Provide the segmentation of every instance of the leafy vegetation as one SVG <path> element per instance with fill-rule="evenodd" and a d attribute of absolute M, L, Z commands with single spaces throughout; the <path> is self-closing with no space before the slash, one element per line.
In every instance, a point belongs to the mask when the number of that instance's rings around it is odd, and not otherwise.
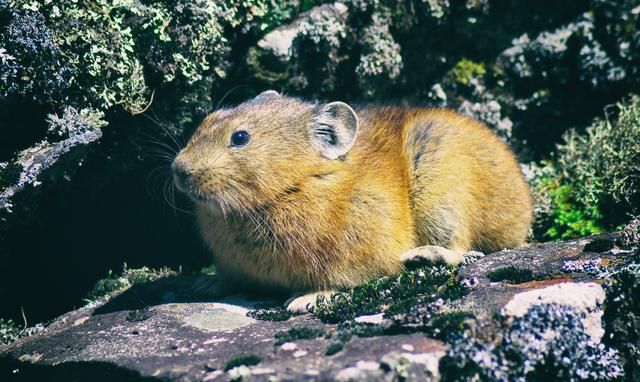
<path fill-rule="evenodd" d="M 559 144 L 555 162 L 543 162 L 542 167 L 534 168 L 531 182 L 536 200 L 536 212 L 537 216 L 536 229 L 538 238 L 563 239 L 601 233 L 618 227 L 640 211 L 640 98 L 634 96 L 624 102 L 618 103 L 604 119 L 597 119 L 582 134 L 574 129 L 568 131 L 563 137 L 563 142 Z"/>

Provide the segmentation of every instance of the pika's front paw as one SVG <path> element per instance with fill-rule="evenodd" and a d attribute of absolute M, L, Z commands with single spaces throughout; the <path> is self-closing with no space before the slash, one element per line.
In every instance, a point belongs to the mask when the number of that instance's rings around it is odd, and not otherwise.
<path fill-rule="evenodd" d="M 424 261 L 428 261 L 434 263 L 443 262 L 449 265 L 456 265 L 460 264 L 464 256 L 464 252 L 450 250 L 443 247 L 427 245 L 427 246 L 416 247 L 408 251 L 401 255 L 401 261 L 405 264 L 407 264 Z"/>
<path fill-rule="evenodd" d="M 285 302 L 285 305 L 288 311 L 294 313 L 304 313 L 311 312 L 315 308 L 317 299 L 319 296 L 323 296 L 328 299 L 336 292 L 330 291 L 322 291 L 320 292 L 315 292 L 297 296 L 292 297 Z"/>

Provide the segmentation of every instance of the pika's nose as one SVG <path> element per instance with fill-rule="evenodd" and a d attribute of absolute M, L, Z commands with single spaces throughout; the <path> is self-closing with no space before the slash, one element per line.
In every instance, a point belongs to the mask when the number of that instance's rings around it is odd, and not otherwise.
<path fill-rule="evenodd" d="M 171 167 L 173 174 L 174 182 L 178 189 L 182 191 L 186 191 L 189 187 L 191 170 L 188 164 L 184 161 L 177 157 L 173 162 Z"/>

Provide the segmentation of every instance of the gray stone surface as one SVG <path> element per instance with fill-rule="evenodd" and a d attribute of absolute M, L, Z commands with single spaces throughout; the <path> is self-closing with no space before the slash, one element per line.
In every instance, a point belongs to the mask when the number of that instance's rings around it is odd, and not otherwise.
<path fill-rule="evenodd" d="M 123 380 L 139 380 L 146 377 L 177 381 L 256 380 L 327 380 L 352 381 L 439 380 L 438 362 L 450 346 L 420 333 L 400 332 L 396 334 L 365 338 L 353 337 L 342 350 L 331 356 L 325 354 L 329 340 L 324 336 L 275 345 L 274 334 L 296 326 L 322 327 L 329 335 L 336 331 L 337 326 L 322 323 L 311 315 L 301 315 L 282 322 L 260 321 L 247 317 L 248 310 L 265 301 L 251 301 L 241 296 L 230 296 L 217 302 L 207 302 L 188 295 L 195 279 L 184 276 L 136 285 L 108 300 L 70 312 L 60 317 L 40 333 L 0 347 L 0 375 L 10 376 L 9 380 L 29 380 L 39 376 L 72 375 L 98 378 L 108 375 Z M 521 317 L 531 305 L 547 303 L 569 305 L 585 313 L 585 332 L 598 342 L 604 333 L 600 324 L 604 294 L 600 285 L 608 270 L 625 261 L 634 252 L 616 247 L 616 235 L 605 235 L 573 241 L 536 245 L 524 249 L 506 250 L 483 256 L 478 254 L 460 270 L 459 277 L 470 291 L 462 299 L 446 305 L 443 310 L 461 309 L 474 312 L 477 318 L 475 330 L 491 330 L 490 317 L 498 313 L 506 317 Z M 518 283 L 507 281 L 491 281 L 488 276 L 497 269 L 506 266 L 531 270 L 534 280 Z M 260 363 L 224 370 L 228 361 L 239 354 L 254 354 L 260 357 Z M 360 316 L 356 321 L 384 325 L 389 323 L 379 315 Z"/>

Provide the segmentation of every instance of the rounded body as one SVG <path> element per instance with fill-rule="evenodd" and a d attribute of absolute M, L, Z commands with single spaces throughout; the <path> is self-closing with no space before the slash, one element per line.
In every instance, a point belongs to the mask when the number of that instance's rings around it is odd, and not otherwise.
<path fill-rule="evenodd" d="M 358 128 L 355 141 L 346 154 L 330 160 L 317 155 L 310 149 L 302 148 L 304 135 L 282 144 L 277 155 L 263 156 L 261 143 L 270 139 L 268 134 L 263 138 L 256 132 L 253 157 L 243 162 L 229 154 L 229 159 L 217 159 L 215 168 L 240 167 L 234 174 L 246 195 L 240 197 L 219 193 L 226 202 L 196 201 L 197 217 L 202 235 L 214 255 L 217 269 L 238 285 L 298 292 L 352 287 L 373 277 L 397 273 L 403 268 L 400 255 L 413 248 L 425 245 L 435 245 L 458 251 L 479 250 L 487 252 L 522 245 L 527 237 L 532 217 L 531 201 L 529 191 L 513 153 L 493 132 L 479 122 L 446 110 L 417 108 L 379 107 L 356 108 Z M 193 163 L 211 154 L 203 153 L 206 148 L 203 129 L 216 125 L 243 125 L 237 119 L 257 121 L 260 113 L 276 128 L 305 129 L 311 120 L 315 105 L 285 97 L 281 101 L 275 100 L 256 102 L 246 109 L 240 107 L 208 118 L 180 155 Z M 206 174 L 193 182 L 198 186 L 207 180 Z M 254 171 L 250 159 L 261 166 Z M 254 198 L 250 192 L 268 195 Z M 237 201 L 243 208 L 228 206 Z"/>

